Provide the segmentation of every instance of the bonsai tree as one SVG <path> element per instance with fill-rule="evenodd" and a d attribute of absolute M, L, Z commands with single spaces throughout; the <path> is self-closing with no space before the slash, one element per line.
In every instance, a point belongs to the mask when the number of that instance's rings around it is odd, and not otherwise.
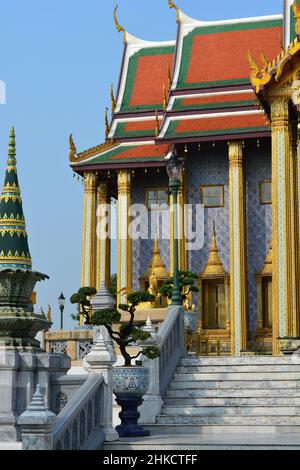
<path fill-rule="evenodd" d="M 118 332 L 113 329 L 113 324 L 119 323 L 121 319 L 121 314 L 116 308 L 110 309 L 99 310 L 93 313 L 92 324 L 98 326 L 102 325 L 105 326 L 112 340 L 118 345 L 125 362 L 125 366 L 130 367 L 133 360 L 138 358 L 141 354 L 150 359 L 154 359 L 159 357 L 159 348 L 152 346 L 144 346 L 137 355 L 131 356 L 128 351 L 128 347 L 133 345 L 137 342 L 143 342 L 150 338 L 151 334 L 138 328 L 135 318 L 136 308 L 140 303 L 147 302 L 152 302 L 155 297 L 148 293 L 140 291 L 136 291 L 128 294 L 128 303 L 119 305 L 120 310 L 128 312 L 129 316 L 129 320 L 125 323 L 122 323 Z"/>
<path fill-rule="evenodd" d="M 179 271 L 179 287 L 181 291 L 182 303 L 184 304 L 188 297 L 191 292 L 198 292 L 199 288 L 196 286 L 196 282 L 198 279 L 198 275 L 190 271 Z M 173 276 L 169 279 L 165 280 L 162 287 L 159 292 L 163 296 L 168 297 L 171 301 L 173 292 L 174 280 Z"/>
<path fill-rule="evenodd" d="M 90 318 L 90 312 L 91 304 L 89 298 L 97 293 L 97 291 L 95 288 L 87 287 L 82 287 L 74 294 L 70 298 L 70 303 L 78 305 L 78 313 L 71 315 L 71 319 L 79 321 L 81 315 L 85 318 L 84 325 L 91 325 Z"/>

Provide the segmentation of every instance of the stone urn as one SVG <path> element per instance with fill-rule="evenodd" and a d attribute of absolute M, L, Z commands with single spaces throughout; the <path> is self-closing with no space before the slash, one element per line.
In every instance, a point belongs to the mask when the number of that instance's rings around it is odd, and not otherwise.
<path fill-rule="evenodd" d="M 119 414 L 121 424 L 115 428 L 120 437 L 136 437 L 149 436 L 151 433 L 138 424 L 139 415 L 138 408 L 143 403 L 143 397 L 146 393 L 149 387 L 150 379 L 150 373 L 148 367 L 136 366 L 124 367 L 115 367 L 113 373 L 113 390 L 116 397 L 117 404 L 121 407 L 121 411 Z"/>
<path fill-rule="evenodd" d="M 279 343 L 280 351 L 281 351 L 283 355 L 291 355 L 295 353 L 296 351 L 300 351 L 300 338 L 291 338 L 285 337 L 287 338 L 279 338 Z"/>

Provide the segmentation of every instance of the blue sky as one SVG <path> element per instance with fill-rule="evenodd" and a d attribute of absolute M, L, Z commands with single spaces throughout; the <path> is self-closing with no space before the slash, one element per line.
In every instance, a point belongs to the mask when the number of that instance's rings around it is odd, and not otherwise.
<path fill-rule="evenodd" d="M 9 128 L 14 124 L 16 132 L 18 168 L 34 269 L 47 273 L 51 279 L 38 286 L 38 302 L 45 308 L 51 303 L 55 329 L 60 324 L 57 299 L 62 289 L 67 299 L 79 287 L 80 277 L 82 206 L 82 185 L 76 182 L 68 165 L 68 136 L 72 132 L 79 151 L 102 142 L 104 136 L 103 114 L 105 106 L 110 104 L 109 87 L 111 82 L 117 85 L 122 53 L 122 36 L 116 33 L 112 16 L 115 0 L 105 0 L 0 0 L 0 80 L 5 81 L 7 89 L 7 105 L 0 105 L 0 185 L 4 176 Z M 175 12 L 168 10 L 168 0 L 119 0 L 119 21 L 133 35 L 150 40 L 165 40 L 174 39 L 176 35 Z M 281 13 L 283 0 L 253 0 L 249 2 L 233 0 L 216 0 L 209 2 L 202 0 L 178 0 L 177 4 L 187 15 L 204 20 L 227 19 Z M 65 312 L 67 328 L 73 324 L 69 317 L 74 308 L 67 302 Z"/>

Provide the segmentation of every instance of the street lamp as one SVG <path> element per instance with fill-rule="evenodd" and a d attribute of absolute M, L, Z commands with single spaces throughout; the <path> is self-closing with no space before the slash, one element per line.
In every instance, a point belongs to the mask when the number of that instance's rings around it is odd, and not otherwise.
<path fill-rule="evenodd" d="M 175 150 L 172 154 L 167 163 L 166 168 L 169 179 L 169 186 L 172 197 L 173 207 L 173 238 L 174 236 L 173 245 L 174 275 L 173 275 L 174 279 L 172 297 L 172 305 L 182 305 L 182 299 L 181 290 L 179 286 L 179 276 L 178 253 L 178 207 L 177 209 L 178 194 L 181 183 L 180 179 L 182 175 L 182 165 L 178 158 L 177 152 Z"/>
<path fill-rule="evenodd" d="M 60 310 L 61 318 L 61 325 L 60 329 L 63 330 L 63 314 L 65 302 L 65 298 L 62 292 L 61 293 L 58 299 L 59 306 Z"/>

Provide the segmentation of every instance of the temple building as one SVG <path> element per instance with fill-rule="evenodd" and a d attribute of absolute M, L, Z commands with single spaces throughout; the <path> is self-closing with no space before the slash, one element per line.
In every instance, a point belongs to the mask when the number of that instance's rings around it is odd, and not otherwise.
<path fill-rule="evenodd" d="M 169 207 L 168 180 L 166 169 L 167 158 L 176 150 L 182 160 L 184 168 L 179 196 L 179 222 L 182 232 L 187 221 L 186 204 L 204 206 L 204 244 L 198 250 L 188 250 L 184 235 L 179 242 L 179 269 L 198 273 L 199 294 L 186 305 L 198 315 L 197 354 L 204 355 L 280 354 L 280 338 L 294 338 L 300 335 L 299 301 L 300 167 L 298 112 L 300 88 L 300 0 L 285 0 L 283 15 L 206 22 L 189 18 L 170 0 L 169 5 L 176 13 L 177 40 L 165 42 L 148 42 L 133 36 L 120 25 L 115 12 L 116 27 L 123 34 L 124 50 L 117 92 L 110 88 L 111 118 L 105 113 L 106 141 L 79 153 L 71 135 L 69 156 L 72 169 L 84 179 L 84 206 L 81 285 L 97 287 L 108 286 L 110 275 L 110 240 L 104 236 L 102 219 L 111 198 L 116 199 L 118 212 L 117 259 L 118 303 L 125 303 L 129 290 L 144 288 L 156 294 L 156 302 L 143 307 L 148 311 L 167 307 L 166 299 L 159 298 L 159 286 L 173 271 L 173 234 L 167 239 L 150 237 L 132 240 L 127 233 L 131 218 L 128 211 L 132 204 L 144 204 L 150 210 L 152 205 L 163 204 Z M 171 221 L 173 212 L 171 204 L 167 211 Z"/>

